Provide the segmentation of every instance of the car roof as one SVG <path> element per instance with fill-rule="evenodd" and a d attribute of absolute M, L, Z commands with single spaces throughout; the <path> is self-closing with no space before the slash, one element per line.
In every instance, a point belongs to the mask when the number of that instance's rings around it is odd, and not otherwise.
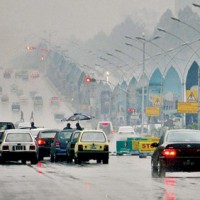
<path fill-rule="evenodd" d="M 4 131 L 6 132 L 4 133 L 30 133 L 30 129 L 8 129 Z"/>

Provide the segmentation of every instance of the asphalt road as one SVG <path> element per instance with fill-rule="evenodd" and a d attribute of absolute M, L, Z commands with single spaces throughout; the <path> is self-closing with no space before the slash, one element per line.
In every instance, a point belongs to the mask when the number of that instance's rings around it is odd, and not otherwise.
<path fill-rule="evenodd" d="M 37 200 L 41 199 L 56 200 L 95 200 L 102 200 L 106 199 L 111 200 L 144 200 L 153 200 L 157 199 L 170 200 L 194 200 L 199 199 L 200 192 L 199 188 L 200 182 L 200 173 L 167 173 L 167 177 L 162 179 L 158 178 L 155 179 L 151 178 L 150 157 L 141 159 L 137 156 L 110 156 L 110 160 L 108 165 L 98 164 L 93 161 L 81 165 L 69 164 L 65 162 L 59 163 L 50 163 L 49 158 L 35 165 L 16 163 L 8 163 L 4 165 L 0 165 L 0 200 Z M 19 113 L 13 113 L 11 110 L 11 102 L 19 100 L 17 96 L 10 92 L 10 85 L 15 82 L 24 92 L 30 99 L 26 102 L 21 102 L 22 108 L 26 121 L 29 121 L 30 113 L 34 111 L 35 124 L 38 125 L 56 128 L 63 128 L 65 124 L 55 122 L 53 116 L 56 111 L 64 111 L 68 115 L 72 114 L 71 109 L 63 101 L 59 107 L 50 107 L 49 102 L 50 96 L 58 95 L 53 87 L 49 85 L 45 79 L 41 78 L 27 81 L 12 79 L 6 80 L 1 77 L 0 82 L 3 87 L 3 93 L 9 95 L 10 101 L 4 104 L 0 102 L 0 112 L 1 110 L 0 120 L 5 121 L 15 121 L 19 120 Z M 35 110 L 29 95 L 30 90 L 35 90 L 44 97 L 44 107 L 40 110 Z M 110 144 L 110 150 L 115 152 L 115 141 Z"/>
<path fill-rule="evenodd" d="M 23 165 L 19 163 L 8 163 L 0 166 L 1 178 L 0 199 L 5 200 L 9 200 L 14 199 L 18 200 L 55 199 L 59 200 L 64 199 L 89 200 L 97 199 L 95 200 L 111 199 L 115 200 L 130 199 L 163 199 L 167 200 L 184 199 L 199 199 L 199 193 L 200 173 L 168 173 L 166 178 L 151 178 L 150 165 L 150 157 L 141 159 L 137 156 L 110 156 L 110 161 L 108 165 L 98 164 L 93 161 L 81 165 L 69 164 L 65 162 L 59 163 L 50 163 L 48 158 L 36 165 L 30 165 L 27 161 L 27 165 Z"/>

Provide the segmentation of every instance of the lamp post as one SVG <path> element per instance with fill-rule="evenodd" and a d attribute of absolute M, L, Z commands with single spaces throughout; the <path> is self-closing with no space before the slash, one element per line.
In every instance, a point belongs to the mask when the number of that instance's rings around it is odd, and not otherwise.
<path fill-rule="evenodd" d="M 145 39 L 145 35 L 143 32 L 142 37 L 136 37 L 136 39 L 144 41 L 142 42 L 143 46 L 143 54 L 142 58 L 143 62 L 142 72 L 142 76 L 144 79 L 145 71 L 145 47 L 146 43 L 148 43 L 149 42 L 157 39 L 161 37 L 157 36 L 154 37 L 154 38 L 147 40 Z M 141 134 L 143 134 L 144 128 L 144 94 L 145 96 L 144 92 L 145 88 L 144 83 L 142 83 L 142 98 L 141 113 Z"/>

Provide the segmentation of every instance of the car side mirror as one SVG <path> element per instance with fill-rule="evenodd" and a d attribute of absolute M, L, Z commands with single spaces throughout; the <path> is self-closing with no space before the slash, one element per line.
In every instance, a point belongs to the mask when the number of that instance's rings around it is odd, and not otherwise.
<path fill-rule="evenodd" d="M 159 144 L 155 142 L 151 144 L 151 147 L 158 147 L 159 145 Z"/>

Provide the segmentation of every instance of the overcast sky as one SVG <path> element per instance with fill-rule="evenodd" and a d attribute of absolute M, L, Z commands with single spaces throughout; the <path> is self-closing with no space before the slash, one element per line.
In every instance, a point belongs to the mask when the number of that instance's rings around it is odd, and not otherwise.
<path fill-rule="evenodd" d="M 23 49 L 24 44 L 34 44 L 38 37 L 50 39 L 55 43 L 64 39 L 73 37 L 83 41 L 86 41 L 94 36 L 101 31 L 109 35 L 113 28 L 113 27 L 123 22 L 125 18 L 129 16 L 134 20 L 141 20 L 149 28 L 157 23 L 161 15 L 169 8 L 174 10 L 174 0 L 0 0 L 0 22 L 1 26 L 0 30 L 1 44 L 1 57 L 0 65 L 5 64 L 5 55 L 13 55 L 19 52 L 19 49 Z M 4 61 L 2 61 L 2 57 L 4 57 Z M 145 14 L 147 17 L 143 18 Z"/>

